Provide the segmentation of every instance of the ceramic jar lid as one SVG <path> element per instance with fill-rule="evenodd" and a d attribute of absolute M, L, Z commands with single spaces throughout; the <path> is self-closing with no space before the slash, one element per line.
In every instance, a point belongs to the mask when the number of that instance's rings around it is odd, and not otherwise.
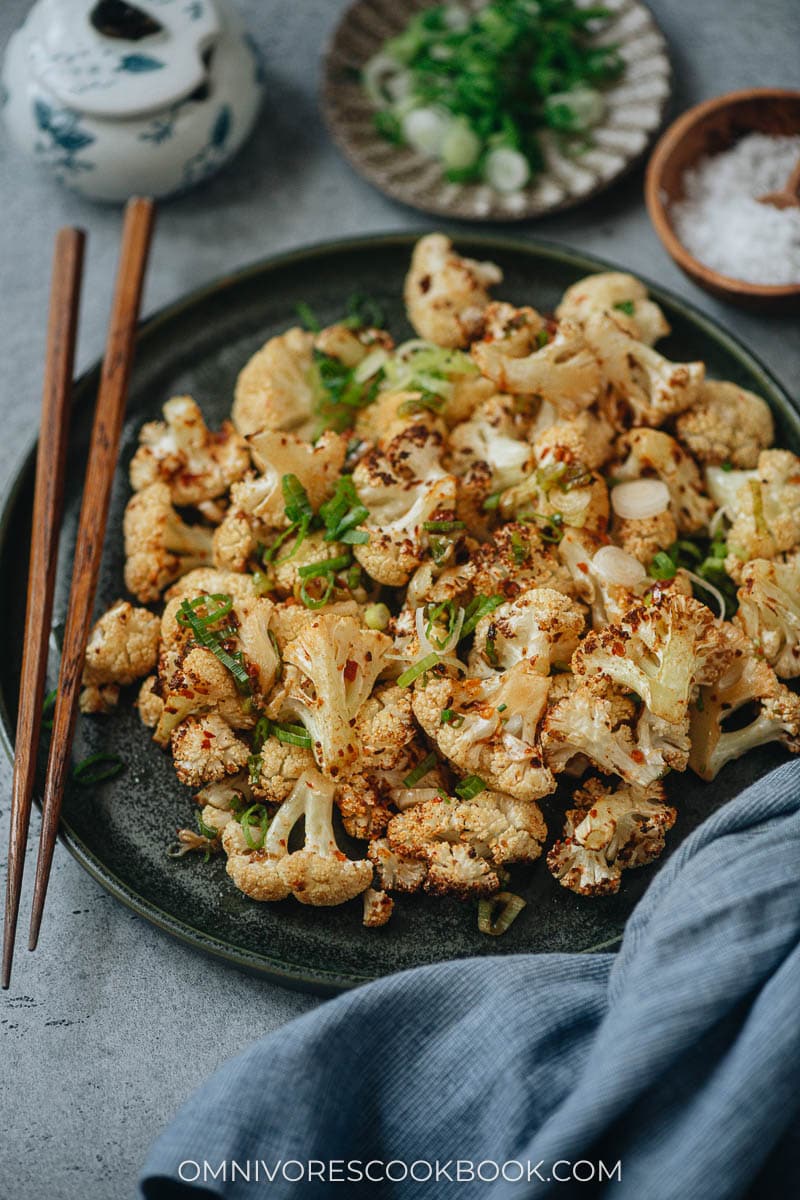
<path fill-rule="evenodd" d="M 106 118 L 129 117 L 169 106 L 186 97 L 205 82 L 207 70 L 203 57 L 223 28 L 214 0 L 85 0 L 41 0 L 31 15 L 29 50 L 30 72 L 64 105 L 88 115 Z"/>

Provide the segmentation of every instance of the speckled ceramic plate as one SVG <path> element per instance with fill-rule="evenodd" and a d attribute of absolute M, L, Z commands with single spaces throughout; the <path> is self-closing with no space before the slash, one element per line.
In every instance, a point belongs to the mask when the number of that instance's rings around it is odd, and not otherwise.
<path fill-rule="evenodd" d="M 617 180 L 641 157 L 660 127 L 670 94 L 671 72 L 666 42 L 648 9 L 636 0 L 602 0 L 613 17 L 595 37 L 597 44 L 616 44 L 627 66 L 623 77 L 605 91 L 606 111 L 603 121 L 593 131 L 593 147 L 575 158 L 563 154 L 552 136 L 541 137 L 547 166 L 525 189 L 504 195 L 483 184 L 453 184 L 443 179 L 440 164 L 410 149 L 393 145 L 378 134 L 373 121 L 375 109 L 359 83 L 359 71 L 387 39 L 403 31 L 413 13 L 431 6 L 431 0 L 356 0 L 343 16 L 331 40 L 324 64 L 323 111 L 331 134 L 351 165 L 376 187 L 396 200 L 431 213 L 470 221 L 509 221 L 533 218 L 579 204 Z M 479 9 L 486 0 L 467 0 L 465 7 Z"/>
<path fill-rule="evenodd" d="M 79 720 L 75 759 L 100 750 L 121 755 L 128 767 L 117 779 L 92 789 L 71 788 L 65 798 L 61 836 L 71 853 L 104 887 L 145 918 L 195 947 L 292 986 L 332 992 L 406 967 L 471 955 L 590 950 L 613 943 L 656 868 L 626 873 L 619 895 L 596 901 L 583 900 L 557 886 L 542 862 L 515 870 L 512 886 L 527 898 L 528 907 L 506 936 L 493 940 L 477 933 L 475 905 L 420 896 L 400 897 L 388 927 L 365 931 L 359 901 L 331 910 L 306 908 L 291 900 L 273 906 L 246 899 L 228 880 L 222 860 L 169 859 L 165 852 L 178 826 L 195 823 L 191 791 L 178 785 L 170 759 L 154 747 L 130 705 L 129 694 L 115 717 Z M 193 393 L 213 425 L 228 415 L 237 370 L 263 341 L 292 323 L 298 301 L 307 300 L 327 322 L 340 314 L 343 298 L 356 289 L 382 302 L 396 336 L 409 336 L 399 295 L 414 239 L 406 234 L 327 244 L 277 258 L 218 281 L 150 319 L 140 335 L 99 590 L 98 609 L 123 594 L 122 515 L 129 493 L 126 474 L 142 422 L 159 416 L 162 403 L 172 394 Z M 0 731 L 9 754 L 16 714 L 33 480 L 33 451 L 8 495 L 0 523 L 0 624 L 4 631 L 4 652 L 0 659 Z M 780 442 L 800 451 L 800 419 L 778 385 L 752 356 L 707 318 L 654 286 L 653 293 L 666 311 L 675 332 L 664 345 L 668 355 L 705 359 L 711 375 L 736 381 L 766 397 L 776 414 Z M 580 277 L 608 265 L 554 246 L 464 235 L 457 240 L 460 251 L 499 262 L 506 275 L 502 297 L 552 310 L 564 289 Z M 68 464 L 66 508 L 59 565 L 51 673 L 54 677 L 63 625 L 98 368 L 79 380 Z M 702 784 L 690 772 L 667 783 L 681 816 L 669 839 L 670 852 L 711 811 L 780 760 L 780 753 L 766 750 L 727 767 L 714 784 Z M 543 804 L 553 840 L 561 827 L 557 799 Z"/>

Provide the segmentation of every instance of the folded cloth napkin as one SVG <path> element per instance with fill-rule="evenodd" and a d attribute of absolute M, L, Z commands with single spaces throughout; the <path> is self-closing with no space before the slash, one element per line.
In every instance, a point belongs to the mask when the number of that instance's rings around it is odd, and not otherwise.
<path fill-rule="evenodd" d="M 709 818 L 664 865 L 630 919 L 619 954 L 518 956 L 461 960 L 394 975 L 340 996 L 267 1037 L 224 1066 L 191 1098 L 151 1151 L 140 1182 L 146 1200 L 206 1196 L 246 1200 L 256 1194 L 306 1200 L 325 1196 L 487 1198 L 608 1194 L 626 1200 L 800 1196 L 800 772 L 794 763 L 773 772 Z"/>

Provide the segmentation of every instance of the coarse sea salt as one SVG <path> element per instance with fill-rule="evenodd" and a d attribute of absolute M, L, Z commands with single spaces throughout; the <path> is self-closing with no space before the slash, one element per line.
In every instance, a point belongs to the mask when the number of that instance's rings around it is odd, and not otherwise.
<path fill-rule="evenodd" d="M 671 218 L 675 233 L 688 251 L 701 262 L 720 273 L 749 283 L 769 285 L 800 284 L 800 208 L 779 209 L 758 203 L 757 196 L 783 189 L 800 156 L 800 136 L 773 136 L 753 132 L 745 136 L 730 149 L 702 160 L 683 175 L 684 197 L 672 205 Z"/>

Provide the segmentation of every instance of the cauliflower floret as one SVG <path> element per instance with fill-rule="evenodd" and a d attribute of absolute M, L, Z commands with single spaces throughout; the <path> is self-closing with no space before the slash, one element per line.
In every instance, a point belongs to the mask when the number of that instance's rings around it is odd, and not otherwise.
<path fill-rule="evenodd" d="M 759 746 L 781 741 L 791 753 L 800 753 L 800 697 L 779 681 L 769 664 L 757 655 L 744 635 L 736 626 L 727 624 L 726 634 L 733 657 L 732 663 L 722 677 L 711 686 L 702 688 L 697 703 L 692 707 L 690 728 L 691 748 L 689 764 L 702 779 L 713 780 L 725 764 Z M 742 707 L 757 704 L 757 714 L 749 724 L 730 730 L 725 728 L 725 722 Z"/>
<path fill-rule="evenodd" d="M 649 298 L 644 284 L 633 276 L 619 272 L 602 272 L 583 278 L 566 290 L 556 311 L 556 317 L 560 320 L 566 318 L 582 326 L 591 313 L 613 310 L 615 319 L 630 336 L 650 346 L 670 332 L 670 327 L 660 307 Z"/>
<path fill-rule="evenodd" d="M 706 527 L 715 509 L 712 500 L 703 493 L 703 481 L 696 464 L 675 439 L 662 431 L 636 427 L 619 439 L 618 449 L 621 456 L 627 456 L 614 473 L 619 482 L 655 475 L 663 481 L 670 493 L 670 510 L 681 533 L 693 533 Z"/>
<path fill-rule="evenodd" d="M 344 464 L 347 447 L 347 436 L 328 430 L 324 431 L 313 445 L 292 434 L 268 429 L 253 435 L 248 439 L 255 463 L 263 474 L 235 484 L 231 491 L 231 504 L 254 517 L 266 528 L 280 529 L 288 525 L 281 482 L 284 475 L 293 474 L 301 483 L 315 512 L 333 492 Z"/>
<path fill-rule="evenodd" d="M 307 595 L 315 600 L 321 599 L 327 589 L 328 579 L 323 577 L 305 578 L 300 575 L 300 569 L 330 560 L 346 558 L 350 564 L 345 548 L 341 543 L 325 541 L 324 531 L 314 531 L 304 537 L 298 549 L 290 554 L 288 549 L 282 559 L 280 550 L 277 559 L 264 568 L 273 592 L 278 597 L 300 600 L 304 584 Z M 334 575 L 334 590 L 331 594 L 330 599 L 343 593 L 350 595 L 346 587 L 346 578 L 350 568 L 348 564 Z"/>
<path fill-rule="evenodd" d="M 423 781 L 427 790 L 443 784 L 439 770 L 431 769 L 416 789 L 405 789 L 403 781 L 426 756 L 426 751 L 415 742 L 416 730 L 411 709 L 411 696 L 407 690 L 392 684 L 378 686 L 359 712 L 354 728 L 360 751 L 356 773 L 337 779 L 336 804 L 340 811 L 346 832 L 354 837 L 373 838 L 382 834 L 391 815 L 389 806 L 399 798 L 422 791 Z"/>
<path fill-rule="evenodd" d="M 457 485 L 455 476 L 446 474 L 440 463 L 442 436 L 422 425 L 414 425 L 402 431 L 382 451 L 376 448 L 368 452 L 354 469 L 353 481 L 360 499 L 369 511 L 369 516 L 361 528 L 368 532 L 369 542 L 353 546 L 356 559 L 375 581 L 395 587 L 405 584 L 427 554 L 430 543 L 429 531 L 424 526 L 433 521 L 453 520 Z"/>
<path fill-rule="evenodd" d="M 207 595 L 229 594 L 237 601 L 251 601 L 255 595 L 251 576 L 233 572 L 216 569 L 211 566 L 190 571 L 177 580 L 163 595 L 168 604 L 174 600 L 192 599 L 198 596 Z"/>
<path fill-rule="evenodd" d="M 405 893 L 417 892 L 422 886 L 427 873 L 427 864 L 424 860 L 405 855 L 394 851 L 385 837 L 381 837 L 370 842 L 368 849 L 368 856 L 374 867 L 382 888 L 388 890 Z"/>
<path fill-rule="evenodd" d="M 549 588 L 533 588 L 514 600 L 503 604 L 479 621 L 475 630 L 475 639 L 469 658 L 470 675 L 487 678 L 496 670 L 506 670 L 524 660 L 529 660 L 539 674 L 548 675 L 552 665 L 568 663 L 585 628 L 584 612 L 566 595 Z"/>
<path fill-rule="evenodd" d="M 283 655 L 286 668 L 277 698 L 272 698 L 277 717 L 292 716 L 304 724 L 312 739 L 315 759 L 324 772 L 332 777 L 343 774 L 358 757 L 358 740 L 355 725 L 360 709 L 369 697 L 376 679 L 387 664 L 387 656 L 392 647 L 392 640 L 380 632 L 363 628 L 355 618 L 322 612 L 310 620 L 299 636 L 285 647 Z"/>
<path fill-rule="evenodd" d="M 250 786 L 247 772 L 243 771 L 233 775 L 226 776 L 220 780 L 208 783 L 194 796 L 194 802 L 203 808 L 204 819 L 209 825 L 206 815 L 211 811 L 215 810 L 222 816 L 231 814 L 252 803 L 252 790 Z M 224 823 L 218 820 L 213 827 L 221 828 Z"/>
<path fill-rule="evenodd" d="M 502 281 L 502 271 L 494 264 L 460 257 L 454 250 L 450 238 L 434 233 L 419 239 L 414 248 L 410 269 L 405 282 L 404 295 L 408 318 L 418 335 L 442 347 L 454 348 L 466 346 L 481 330 L 483 312 L 490 300 L 488 288 Z"/>
<path fill-rule="evenodd" d="M 552 406 L 561 417 L 572 418 L 590 406 L 598 397 L 602 383 L 599 365 L 579 326 L 567 321 L 561 321 L 552 337 L 542 325 L 537 331 L 534 321 L 525 323 L 525 341 L 519 337 L 519 330 L 510 334 L 502 329 L 500 337 L 490 334 L 472 345 L 471 353 L 483 375 L 491 379 L 500 391 L 533 396 Z"/>
<path fill-rule="evenodd" d="M 210 563 L 212 552 L 212 531 L 206 527 L 186 525 L 173 509 L 169 485 L 157 481 L 134 494 L 126 508 L 123 525 L 125 544 L 125 585 L 141 603 L 156 601 L 166 586 L 188 571 Z"/>
<path fill-rule="evenodd" d="M 451 432 L 449 440 L 452 470 L 462 477 L 477 463 L 484 463 L 490 468 L 489 491 L 503 490 L 522 481 L 530 471 L 532 463 L 532 449 L 526 438 L 528 422 L 520 412 L 513 397 L 497 393 L 476 409 L 469 420 L 457 425 Z"/>
<path fill-rule="evenodd" d="M 281 654 L 288 643 L 298 636 L 309 622 L 309 609 L 302 603 L 291 598 L 274 605 L 273 616 L 270 627 L 275 636 Z M 327 614 L 351 617 L 363 623 L 363 609 L 355 600 L 342 600 L 329 603 L 324 607 Z"/>
<path fill-rule="evenodd" d="M 620 692 L 612 688 L 603 680 L 592 679 L 579 681 L 548 710 L 542 725 L 542 744 L 546 763 L 553 772 L 572 771 L 576 758 L 581 766 L 587 760 L 603 772 L 618 775 L 630 783 L 645 787 L 666 774 L 669 766 L 664 756 L 654 751 L 647 755 L 635 740 L 629 723 L 635 715 L 635 705 Z"/>
<path fill-rule="evenodd" d="M 478 547 L 472 553 L 468 562 L 446 577 L 462 591 L 469 589 L 476 595 L 501 595 L 511 600 L 532 587 L 546 587 L 571 595 L 574 587 L 568 571 L 560 562 L 552 546 L 546 544 L 533 524 L 509 522 L 494 532 L 492 541 Z"/>
<path fill-rule="evenodd" d="M 372 928 L 380 927 L 388 923 L 392 913 L 394 905 L 393 899 L 384 892 L 370 887 L 363 894 L 363 915 L 362 922 L 365 927 Z"/>
<path fill-rule="evenodd" d="M 753 468 L 757 465 L 760 452 L 772 445 L 774 437 L 774 423 L 770 409 L 762 398 L 732 383 L 707 380 L 700 388 L 697 399 L 690 409 L 681 414 L 676 421 L 677 435 L 697 460 L 705 464 L 717 465 L 728 462 L 737 468 Z"/>
<path fill-rule="evenodd" d="M 759 455 L 757 469 L 750 471 L 727 471 L 710 465 L 705 472 L 708 489 L 715 502 L 724 508 L 732 523 L 727 535 L 728 553 L 725 566 L 729 574 L 738 579 L 744 562 L 757 558 L 772 558 L 781 553 L 794 549 L 800 542 L 800 458 L 787 450 L 765 450 Z"/>
<path fill-rule="evenodd" d="M 342 323 L 338 323 L 323 329 L 315 335 L 314 348 L 326 356 L 336 358 L 347 368 L 353 368 L 359 365 L 374 351 L 390 352 L 394 345 L 391 335 L 385 330 L 364 326 L 354 329 Z"/>
<path fill-rule="evenodd" d="M 609 498 L 608 489 L 603 478 L 587 470 L 582 464 L 549 461 L 538 465 L 525 481 L 504 491 L 499 502 L 499 512 L 506 518 L 520 517 L 537 521 L 555 541 L 566 526 L 594 533 L 604 534 L 609 520 Z"/>
<path fill-rule="evenodd" d="M 612 524 L 611 535 L 616 544 L 646 566 L 650 563 L 658 552 L 672 545 L 678 537 L 678 528 L 672 512 L 668 509 L 656 515 L 642 518 L 622 518 L 615 515 Z"/>
<path fill-rule="evenodd" d="M 316 375 L 313 358 L 314 335 L 295 327 L 281 335 L 270 339 L 251 358 L 238 375 L 232 412 L 233 423 L 241 435 L 245 436 L 267 429 L 289 431 L 309 440 L 315 432 Z"/>
<path fill-rule="evenodd" d="M 133 607 L 129 602 L 119 600 L 104 613 L 95 624 L 89 636 L 86 649 L 79 709 L 83 712 L 108 712 L 116 705 L 120 687 L 130 685 L 153 670 L 157 659 L 160 625 L 160 619 L 146 609 Z"/>
<path fill-rule="evenodd" d="M 745 564 L 741 576 L 741 586 L 737 594 L 739 606 L 735 620 L 775 670 L 777 675 L 783 678 L 800 677 L 800 551 L 781 560 L 756 559 Z"/>
<path fill-rule="evenodd" d="M 591 410 L 586 410 L 573 417 L 554 421 L 541 430 L 535 438 L 533 444 L 536 461 L 541 465 L 553 463 L 564 463 L 569 466 L 582 465 L 591 471 L 597 470 L 609 460 L 612 454 L 615 431 L 612 425 L 602 413 Z"/>
<path fill-rule="evenodd" d="M 231 506 L 213 534 L 213 561 L 216 568 L 225 572 L 246 573 L 251 561 L 256 556 L 259 543 L 259 534 L 257 522 L 241 508 Z"/>
<path fill-rule="evenodd" d="M 229 775 L 237 774 L 247 763 L 250 751 L 246 743 L 237 737 L 229 725 L 216 713 L 211 712 L 199 717 L 188 717 L 171 734 L 171 746 L 176 772 L 181 783 L 191 786 L 199 786 L 207 782 L 215 782 Z"/>
<path fill-rule="evenodd" d="M 616 396 L 633 413 L 634 423 L 647 426 L 659 426 L 670 417 L 688 408 L 695 402 L 704 379 L 705 368 L 703 362 L 675 363 L 667 360 L 653 349 L 632 337 L 620 319 L 622 315 L 616 311 L 590 312 L 584 326 L 585 338 L 599 361 L 603 377 L 612 387 Z"/>
<path fill-rule="evenodd" d="M 493 792 L 486 791 L 468 802 L 436 797 L 392 818 L 387 829 L 387 839 L 392 850 L 403 857 L 425 861 L 428 869 L 424 884 L 425 890 L 438 894 L 455 894 L 462 897 L 488 895 L 499 887 L 499 878 L 494 868 L 510 862 L 533 861 L 540 856 L 547 833 L 541 812 L 536 804 Z"/>
<path fill-rule="evenodd" d="M 649 606 L 642 604 L 629 609 L 617 622 L 589 633 L 573 655 L 572 668 L 576 675 L 600 674 L 639 696 L 654 715 L 677 723 L 684 718 L 695 687 L 717 681 L 728 665 L 729 649 L 722 629 L 707 606 L 687 596 L 667 593 L 659 595 Z"/>
<path fill-rule="evenodd" d="M 548 868 L 563 886 L 580 895 L 592 896 L 615 894 L 619 889 L 623 869 L 644 866 L 654 861 L 664 850 L 666 832 L 673 826 L 677 817 L 676 809 L 666 806 L 663 785 L 654 783 L 645 788 L 625 784 L 614 790 L 593 778 L 574 794 L 576 808 L 567 812 L 563 840 L 556 842 L 547 856 Z"/>
<path fill-rule="evenodd" d="M 264 741 L 253 765 L 257 765 L 258 775 L 251 786 L 254 795 L 272 804 L 280 804 L 286 799 L 300 777 L 315 769 L 315 762 L 312 752 L 307 748 L 284 742 L 273 736 L 268 736 Z"/>
<path fill-rule="evenodd" d="M 187 646 L 171 660 L 167 671 L 159 667 L 159 684 L 163 707 L 152 738 L 159 746 L 166 747 L 175 728 L 188 717 L 215 712 L 234 729 L 250 729 L 255 721 L 250 705 L 238 691 L 233 677 L 211 651 L 198 646 Z"/>
<path fill-rule="evenodd" d="M 227 870 L 237 887 L 254 899 L 266 901 L 280 900 L 292 893 L 303 903 L 327 906 L 345 902 L 366 889 L 372 881 L 373 870 L 370 862 L 349 860 L 338 848 L 332 826 L 333 785 L 315 771 L 309 771 L 300 778 L 267 827 L 265 816 L 260 824 L 248 825 L 249 840 L 239 821 L 229 821 L 222 831 L 222 845 L 228 856 Z M 303 849 L 291 854 L 288 849 L 289 838 L 294 826 L 305 817 L 305 843 Z"/>
<path fill-rule="evenodd" d="M 146 727 L 153 728 L 157 725 L 163 710 L 163 701 L 158 693 L 158 680 L 155 675 L 151 675 L 143 681 L 135 704 L 142 722 Z"/>
<path fill-rule="evenodd" d="M 545 709 L 550 682 L 524 659 L 502 675 L 487 680 L 471 679 L 459 682 L 449 678 L 430 678 L 425 687 L 416 687 L 412 703 L 414 714 L 425 732 L 436 744 L 444 756 L 465 775 L 477 775 L 493 788 L 522 800 L 535 800 L 554 791 L 555 781 L 551 772 L 542 764 L 537 735 L 539 721 Z M 456 715 L 444 721 L 441 714 L 446 711 Z"/>
<path fill-rule="evenodd" d="M 194 505 L 223 495 L 233 482 L 241 478 L 249 468 L 250 458 L 247 446 L 227 420 L 218 433 L 212 433 L 205 424 L 201 410 L 190 396 L 178 396 L 169 400 L 163 407 L 164 420 L 145 423 L 139 435 L 140 446 L 130 464 L 130 483 L 135 492 L 157 482 L 164 482 L 169 486 L 172 502 L 177 506 Z"/>

